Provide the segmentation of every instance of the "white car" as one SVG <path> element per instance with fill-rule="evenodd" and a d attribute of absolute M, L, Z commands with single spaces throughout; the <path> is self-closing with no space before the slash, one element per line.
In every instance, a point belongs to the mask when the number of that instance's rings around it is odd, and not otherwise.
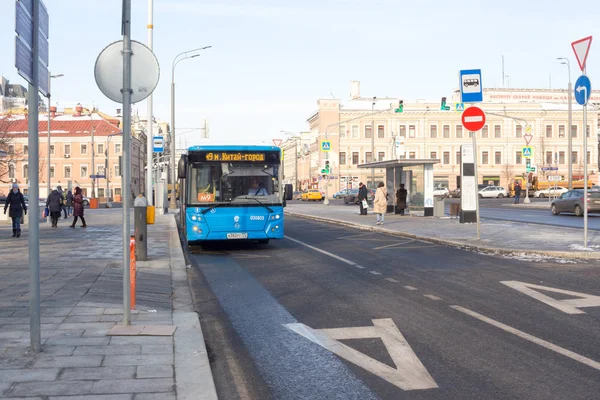
<path fill-rule="evenodd" d="M 507 192 L 503 187 L 497 186 L 489 186 L 484 188 L 479 191 L 479 198 L 501 198 L 508 197 L 508 193 Z"/>
<path fill-rule="evenodd" d="M 534 197 L 539 198 L 554 197 L 558 197 L 564 193 L 568 192 L 568 189 L 563 187 L 557 186 L 556 188 L 552 187 L 543 190 L 539 190 L 534 192 Z"/>
<path fill-rule="evenodd" d="M 446 187 L 436 187 L 433 192 L 433 196 L 448 196 L 449 194 L 449 189 Z"/>

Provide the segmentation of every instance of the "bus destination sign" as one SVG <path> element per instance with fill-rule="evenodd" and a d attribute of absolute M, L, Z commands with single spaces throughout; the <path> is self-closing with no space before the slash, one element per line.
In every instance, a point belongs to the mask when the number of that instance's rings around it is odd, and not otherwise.
<path fill-rule="evenodd" d="M 205 152 L 203 158 L 200 154 L 200 159 L 205 158 L 201 161 L 235 162 L 264 162 L 266 159 L 264 152 L 257 153 L 237 152 L 232 152 L 217 151 L 213 152 Z"/>

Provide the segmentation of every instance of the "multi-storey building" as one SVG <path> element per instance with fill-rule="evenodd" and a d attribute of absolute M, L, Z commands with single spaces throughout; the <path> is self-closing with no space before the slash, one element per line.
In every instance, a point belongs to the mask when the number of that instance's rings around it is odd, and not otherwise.
<path fill-rule="evenodd" d="M 472 143 L 472 133 L 463 130 L 458 91 L 447 97 L 448 110 L 441 110 L 441 101 L 407 101 L 400 98 L 366 98 L 360 96 L 359 82 L 353 82 L 350 100 L 342 103 L 339 99 L 321 99 L 317 100 L 318 110 L 308 118 L 309 128 L 307 154 L 298 155 L 301 188 L 324 186 L 319 173 L 327 157 L 333 169 L 328 192 L 351 186 L 355 188 L 360 180 L 373 187 L 371 169 L 358 168 L 358 165 L 397 158 L 424 159 L 434 158 L 441 160 L 434 168 L 434 183 L 452 188 L 457 186 L 460 173 L 460 145 Z M 478 182 L 506 185 L 515 177 L 524 175 L 526 161 L 522 151 L 528 138 L 534 152 L 530 165 L 538 167 L 538 178 L 543 180 L 546 173 L 540 168 L 557 165 L 559 175 L 567 176 L 568 164 L 571 160 L 574 177 L 583 176 L 584 151 L 587 152 L 588 173 L 594 182 L 598 181 L 598 132 L 599 112 L 593 103 L 600 103 L 600 92 L 593 92 L 588 109 L 587 127 L 583 127 L 582 107 L 573 102 L 572 125 L 569 130 L 567 95 L 565 90 L 523 89 L 484 89 L 484 102 L 477 105 L 485 111 L 487 117 L 485 126 L 477 135 Z M 320 151 L 319 144 L 323 140 L 331 141 L 331 150 L 328 155 Z M 384 170 L 374 170 L 375 183 L 384 180 Z M 568 154 L 568 132 L 572 134 L 572 154 Z M 587 135 L 587 150 L 583 146 L 583 135 Z M 288 139 L 283 148 L 291 146 Z"/>

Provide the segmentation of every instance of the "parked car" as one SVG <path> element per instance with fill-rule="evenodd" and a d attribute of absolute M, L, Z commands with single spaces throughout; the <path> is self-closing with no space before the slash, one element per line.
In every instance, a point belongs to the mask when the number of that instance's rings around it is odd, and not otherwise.
<path fill-rule="evenodd" d="M 302 201 L 320 201 L 324 199 L 323 195 L 319 190 L 315 189 L 310 189 L 306 192 L 302 193 L 301 198 Z"/>
<path fill-rule="evenodd" d="M 83 199 L 82 203 L 84 206 L 88 206 L 90 205 L 90 201 L 89 198 L 84 196 Z"/>
<path fill-rule="evenodd" d="M 358 204 L 358 193 L 359 189 L 352 189 L 345 195 L 344 195 L 343 199 L 345 204 Z M 367 193 L 367 201 L 369 204 L 373 202 L 374 198 L 375 194 L 374 196 L 375 191 L 370 189 Z"/>
<path fill-rule="evenodd" d="M 333 197 L 335 199 L 341 199 L 352 190 L 350 189 L 342 189 L 334 194 Z"/>
<path fill-rule="evenodd" d="M 501 198 L 508 197 L 508 193 L 507 192 L 503 187 L 497 186 L 489 186 L 479 190 L 479 198 Z"/>
<path fill-rule="evenodd" d="M 460 198 L 461 189 L 459 188 L 458 188 L 449 192 L 448 197 L 453 198 Z"/>
<path fill-rule="evenodd" d="M 568 192 L 568 189 L 563 187 L 557 186 L 556 188 L 552 187 L 542 190 L 538 190 L 534 192 L 534 197 L 538 198 L 553 197 L 557 197 L 563 194 L 564 193 Z"/>
<path fill-rule="evenodd" d="M 302 196 L 303 192 L 301 191 L 294 191 L 293 194 L 293 200 L 301 200 L 302 198 Z"/>
<path fill-rule="evenodd" d="M 584 194 L 584 189 L 575 189 L 562 194 L 556 199 L 551 202 L 551 209 L 552 215 L 558 215 L 563 212 L 575 213 L 576 216 L 583 216 L 584 212 L 583 200 Z M 592 213 L 596 213 L 600 212 L 600 191 L 590 191 L 588 194 L 587 205 L 588 203 L 588 212 Z"/>
<path fill-rule="evenodd" d="M 443 187 L 440 186 L 436 187 L 435 187 L 433 192 L 433 196 L 448 196 L 449 194 L 450 193 L 448 188 L 447 187 Z"/>

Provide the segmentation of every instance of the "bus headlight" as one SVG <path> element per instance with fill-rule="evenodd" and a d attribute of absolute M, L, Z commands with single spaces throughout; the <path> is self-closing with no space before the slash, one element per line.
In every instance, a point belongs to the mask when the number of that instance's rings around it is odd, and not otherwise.
<path fill-rule="evenodd" d="M 192 228 L 193 231 L 200 234 L 202 233 L 202 231 L 199 227 L 194 225 Z"/>
<path fill-rule="evenodd" d="M 272 215 L 270 216 L 270 220 L 277 220 L 281 218 L 282 217 L 278 214 L 276 215 Z"/>
<path fill-rule="evenodd" d="M 197 216 L 196 215 L 192 215 L 191 218 L 194 222 L 195 221 L 197 220 Z"/>

